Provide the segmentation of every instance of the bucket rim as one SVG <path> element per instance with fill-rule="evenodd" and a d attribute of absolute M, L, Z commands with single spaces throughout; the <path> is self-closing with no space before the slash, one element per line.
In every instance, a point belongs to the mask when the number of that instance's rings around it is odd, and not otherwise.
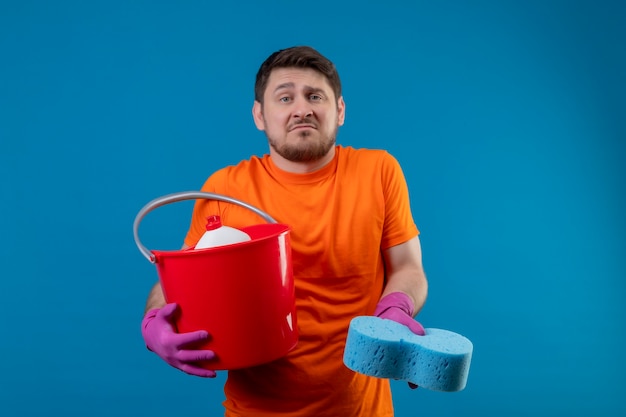
<path fill-rule="evenodd" d="M 253 246 L 278 237 L 282 235 L 289 235 L 291 231 L 291 227 L 289 225 L 280 223 L 272 223 L 273 226 L 282 226 L 282 229 L 247 241 L 238 242 L 230 244 L 200 249 L 195 249 L 195 246 L 191 246 L 183 249 L 163 250 L 155 249 L 151 250 L 151 253 L 155 258 L 154 264 L 157 262 L 157 257 L 170 256 L 197 256 L 204 254 L 220 252 L 249 246 Z M 253 225 L 242 228 L 241 230 L 245 232 L 245 231 L 259 226 L 264 227 L 264 223 L 259 225 Z"/>

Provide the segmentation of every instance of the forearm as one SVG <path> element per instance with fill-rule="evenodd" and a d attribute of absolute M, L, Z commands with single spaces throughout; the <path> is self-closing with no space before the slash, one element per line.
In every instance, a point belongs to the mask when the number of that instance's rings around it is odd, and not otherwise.
<path fill-rule="evenodd" d="M 425 274 L 422 268 L 415 268 L 415 269 L 399 271 L 388 276 L 387 283 L 381 295 L 381 298 L 393 292 L 401 292 L 407 294 L 413 302 L 414 306 L 414 315 L 417 315 L 424 305 L 427 297 L 428 285 Z"/>
<path fill-rule="evenodd" d="M 387 277 L 387 282 L 383 291 L 381 298 L 393 292 L 401 292 L 407 294 L 414 304 L 413 317 L 421 310 L 427 298 L 428 286 L 422 263 L 421 245 L 418 237 L 416 237 L 402 244 L 388 248 L 383 253 Z"/>
<path fill-rule="evenodd" d="M 150 292 L 147 299 L 146 306 L 144 312 L 145 313 L 152 309 L 156 308 L 160 308 L 167 304 L 159 281 L 153 287 Z"/>

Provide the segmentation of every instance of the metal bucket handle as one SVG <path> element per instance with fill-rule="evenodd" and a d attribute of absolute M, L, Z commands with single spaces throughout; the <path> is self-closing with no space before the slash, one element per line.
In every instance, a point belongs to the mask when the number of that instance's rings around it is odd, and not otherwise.
<path fill-rule="evenodd" d="M 174 193 L 159 197 L 146 204 L 136 215 L 133 226 L 134 238 L 136 244 L 142 254 L 152 263 L 156 263 L 156 258 L 154 254 L 141 243 L 138 233 L 139 225 L 142 219 L 152 210 L 167 204 L 186 200 L 199 199 L 208 199 L 221 201 L 231 203 L 248 209 L 257 214 L 270 223 L 278 223 L 271 216 L 259 209 L 247 203 L 241 201 L 234 198 L 214 193 L 195 191 L 184 191 L 182 192 Z"/>

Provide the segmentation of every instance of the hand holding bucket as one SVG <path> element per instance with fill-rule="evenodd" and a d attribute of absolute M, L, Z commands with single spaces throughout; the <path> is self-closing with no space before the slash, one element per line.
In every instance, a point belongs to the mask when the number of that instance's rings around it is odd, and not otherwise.
<path fill-rule="evenodd" d="M 170 303 L 161 308 L 154 308 L 146 313 L 142 322 L 141 332 L 147 348 L 155 353 L 171 366 L 191 375 L 211 378 L 216 376 L 215 371 L 202 368 L 200 364 L 215 358 L 215 353 L 211 350 L 199 350 L 194 347 L 199 343 L 206 341 L 209 336 L 208 332 L 200 330 L 193 332 L 177 333 L 173 324 L 178 304 Z"/>
<path fill-rule="evenodd" d="M 214 370 L 243 368 L 269 362 L 283 356 L 297 344 L 298 336 L 295 306 L 295 291 L 292 268 L 289 226 L 278 223 L 270 216 L 259 209 L 246 203 L 227 196 L 206 192 L 188 191 L 164 196 L 151 201 L 138 212 L 134 222 L 134 238 L 139 250 L 148 260 L 156 265 L 160 283 L 167 303 L 175 303 L 179 305 L 180 314 L 175 319 L 177 330 L 182 333 L 204 330 L 210 334 L 210 339 L 197 348 L 214 350 L 216 356 L 213 360 L 202 363 L 202 368 Z M 148 250 L 141 242 L 138 235 L 139 224 L 148 212 L 167 204 L 190 199 L 211 199 L 236 204 L 256 213 L 269 223 L 250 226 L 240 229 L 250 235 L 251 240 L 230 245 L 199 250 L 192 249 L 172 251 Z"/>

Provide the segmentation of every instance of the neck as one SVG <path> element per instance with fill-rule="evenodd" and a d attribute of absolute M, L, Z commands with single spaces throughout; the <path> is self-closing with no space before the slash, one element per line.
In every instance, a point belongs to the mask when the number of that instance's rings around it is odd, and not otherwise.
<path fill-rule="evenodd" d="M 287 172 L 298 174 L 304 174 L 313 172 L 318 170 L 325 166 L 333 160 L 336 151 L 334 145 L 325 156 L 319 159 L 314 161 L 300 162 L 296 162 L 288 160 L 279 155 L 271 146 L 270 149 L 270 156 L 275 165 L 280 169 Z"/>

